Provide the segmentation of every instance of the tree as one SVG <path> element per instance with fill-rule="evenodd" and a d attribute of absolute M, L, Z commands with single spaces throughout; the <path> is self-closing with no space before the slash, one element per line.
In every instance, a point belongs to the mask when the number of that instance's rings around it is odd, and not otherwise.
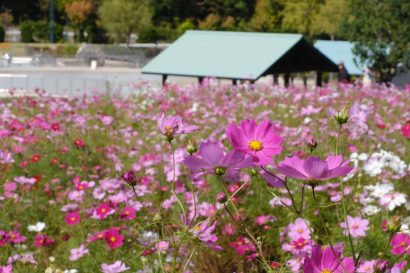
<path fill-rule="evenodd" d="M 406 69 L 410 69 L 410 56 L 409 52 L 410 38 L 410 2 L 399 0 L 351 0 L 351 13 L 353 17 L 348 24 L 349 35 L 351 40 L 355 42 L 354 53 L 359 59 L 361 63 L 364 63 L 379 76 L 379 80 L 383 82 L 387 82 L 391 81 L 400 66 Z"/>
<path fill-rule="evenodd" d="M 151 13 L 148 0 L 104 0 L 98 11 L 101 21 L 102 26 L 106 29 L 110 39 L 116 42 L 124 42 L 129 43 L 131 34 L 138 32 L 149 27 L 151 20 Z"/>
<path fill-rule="evenodd" d="M 75 0 L 65 5 L 65 10 L 67 15 L 71 22 L 71 23 L 76 30 L 77 32 L 77 40 L 80 41 L 82 36 L 82 33 L 84 28 L 84 24 L 87 20 L 89 16 L 93 11 L 93 4 L 92 0 Z"/>
<path fill-rule="evenodd" d="M 265 32 L 272 31 L 276 31 L 280 28 L 279 24 L 281 19 L 280 11 L 284 8 L 277 0 L 258 0 L 256 4 L 255 11 L 250 21 L 248 26 L 249 30 L 256 31 L 261 31 Z"/>
<path fill-rule="evenodd" d="M 283 30 L 288 31 L 294 31 L 305 34 L 308 38 L 312 38 L 316 34 L 314 30 L 313 25 L 314 19 L 317 15 L 320 9 L 320 5 L 324 2 L 321 0 L 287 0 L 284 2 L 283 17 L 282 26 Z"/>
<path fill-rule="evenodd" d="M 348 20 L 350 11 L 348 1 L 346 0 L 326 0 L 324 4 L 320 6 L 319 11 L 313 19 L 312 26 L 312 32 L 316 34 L 328 34 L 333 41 L 337 37 L 343 37 L 344 34 L 342 30 L 342 26 L 344 22 Z"/>

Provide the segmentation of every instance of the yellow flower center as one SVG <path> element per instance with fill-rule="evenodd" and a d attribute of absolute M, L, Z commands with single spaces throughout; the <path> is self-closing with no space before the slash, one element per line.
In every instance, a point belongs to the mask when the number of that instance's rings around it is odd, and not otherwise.
<path fill-rule="evenodd" d="M 77 219 L 75 217 L 71 217 L 71 221 L 73 222 Z"/>
<path fill-rule="evenodd" d="M 303 231 L 302 227 L 301 229 L 300 227 L 297 231 L 300 233 L 304 232 Z"/>
<path fill-rule="evenodd" d="M 406 246 L 406 242 L 403 241 L 401 244 L 401 246 L 405 247 Z"/>
<path fill-rule="evenodd" d="M 323 273 L 331 273 L 333 272 L 328 269 L 324 269 L 320 272 Z"/>
<path fill-rule="evenodd" d="M 261 142 L 257 140 L 252 140 L 249 144 L 249 148 L 254 151 L 258 151 L 262 150 L 263 147 Z"/>
<path fill-rule="evenodd" d="M 110 237 L 110 241 L 113 242 L 117 241 L 116 240 L 116 238 L 114 237 Z"/>
<path fill-rule="evenodd" d="M 356 224 L 354 224 L 353 227 L 355 229 L 357 229 L 359 226 Z"/>
<path fill-rule="evenodd" d="M 104 209 L 103 207 L 101 210 L 102 213 L 105 213 L 106 211 L 105 207 Z"/>

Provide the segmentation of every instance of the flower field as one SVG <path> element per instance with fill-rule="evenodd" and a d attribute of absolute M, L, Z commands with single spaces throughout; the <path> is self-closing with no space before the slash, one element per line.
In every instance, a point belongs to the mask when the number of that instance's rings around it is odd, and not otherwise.
<path fill-rule="evenodd" d="M 410 238 L 410 90 L 384 86 L 365 87 L 348 85 L 314 90 L 265 86 L 231 85 L 215 86 L 206 81 L 201 85 L 184 86 L 172 85 L 159 89 L 143 84 L 135 87 L 135 94 L 131 96 L 91 94 L 87 96 L 69 98 L 45 96 L 4 98 L 0 103 L 0 272 L 102 272 L 106 273 L 129 272 L 147 273 L 162 272 L 279 272 L 338 273 L 409 272 Z"/>

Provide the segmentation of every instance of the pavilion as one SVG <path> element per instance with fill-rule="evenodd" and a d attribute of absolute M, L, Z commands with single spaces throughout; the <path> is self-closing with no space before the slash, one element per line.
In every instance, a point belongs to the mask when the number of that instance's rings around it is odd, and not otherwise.
<path fill-rule="evenodd" d="M 313 46 L 300 34 L 259 33 L 249 32 L 207 31 L 188 31 L 142 68 L 142 73 L 162 75 L 162 80 L 164 85 L 168 76 L 174 76 L 197 77 L 200 83 L 206 77 L 232 80 L 235 85 L 238 80 L 254 82 L 263 76 L 273 75 L 276 83 L 279 74 L 284 74 L 285 85 L 289 84 L 290 73 L 317 71 L 317 85 L 322 86 L 322 72 L 337 72 L 338 68 L 336 64 Z"/>
<path fill-rule="evenodd" d="M 323 40 L 319 40 L 315 42 L 314 46 L 335 63 L 339 64 L 343 62 L 343 63 L 349 74 L 354 75 L 363 75 L 363 69 L 355 63 L 354 58 L 353 50 L 354 44 L 350 42 L 346 41 L 337 41 Z"/>

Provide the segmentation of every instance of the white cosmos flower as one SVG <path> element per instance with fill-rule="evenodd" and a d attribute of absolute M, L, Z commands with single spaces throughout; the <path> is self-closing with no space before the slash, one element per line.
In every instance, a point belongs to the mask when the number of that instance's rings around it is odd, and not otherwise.
<path fill-rule="evenodd" d="M 390 183 L 382 183 L 384 184 L 379 183 L 375 185 L 370 185 L 365 187 L 365 189 L 370 191 L 370 196 L 377 198 L 380 198 L 385 195 L 393 191 L 394 189 L 394 185 Z"/>
<path fill-rule="evenodd" d="M 406 203 L 406 195 L 402 193 L 397 192 L 395 193 L 387 194 L 383 196 L 379 199 L 381 205 L 386 207 L 391 211 L 393 211 L 395 208 L 400 206 Z"/>
<path fill-rule="evenodd" d="M 29 225 L 28 227 L 28 231 L 33 232 L 40 232 L 44 230 L 46 226 L 46 224 L 42 222 L 39 222 L 34 225 Z"/>
<path fill-rule="evenodd" d="M 370 216 L 373 215 L 377 214 L 380 210 L 380 208 L 376 206 L 372 205 L 369 205 L 365 207 L 363 211 L 364 211 L 365 214 Z"/>

